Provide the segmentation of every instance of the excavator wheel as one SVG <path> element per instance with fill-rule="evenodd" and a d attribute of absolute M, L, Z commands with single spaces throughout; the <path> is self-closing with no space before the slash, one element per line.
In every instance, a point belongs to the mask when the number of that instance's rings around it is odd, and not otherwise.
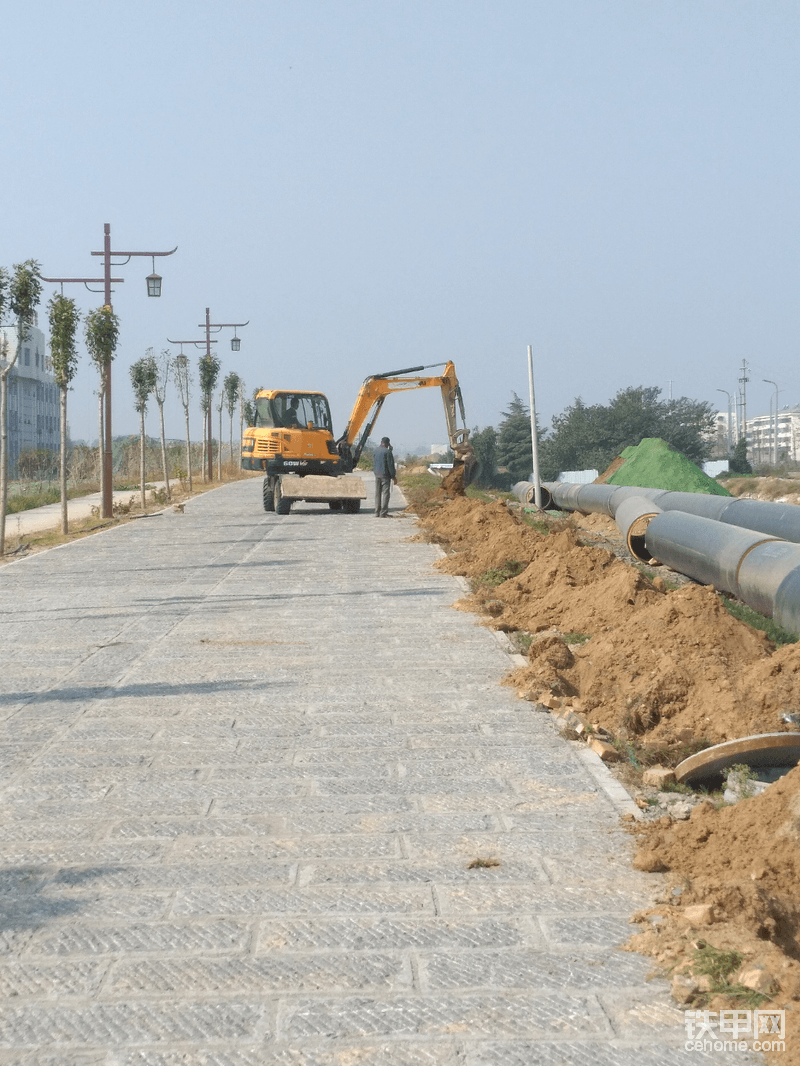
<path fill-rule="evenodd" d="M 264 512 L 274 512 L 275 508 L 274 501 L 274 490 L 269 478 L 265 477 L 263 481 L 262 494 Z"/>
<path fill-rule="evenodd" d="M 280 483 L 280 477 L 275 482 L 273 497 L 274 509 L 279 515 L 289 515 L 291 507 L 291 500 L 286 500 L 282 495 Z"/>

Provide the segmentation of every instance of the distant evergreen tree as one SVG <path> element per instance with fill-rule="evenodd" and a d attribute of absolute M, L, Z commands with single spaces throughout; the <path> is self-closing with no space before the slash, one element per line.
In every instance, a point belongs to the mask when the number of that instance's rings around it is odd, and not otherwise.
<path fill-rule="evenodd" d="M 729 460 L 729 471 L 733 474 L 744 475 L 748 475 L 752 474 L 752 468 L 750 463 L 747 458 L 747 441 L 744 436 L 739 439 L 734 449 L 733 454 Z"/>
<path fill-rule="evenodd" d="M 508 471 L 503 487 L 509 488 L 513 484 L 529 477 L 532 467 L 532 444 L 530 418 L 528 409 L 522 400 L 516 393 L 512 391 L 512 399 L 500 425 L 497 437 L 497 463 L 499 467 L 505 467 Z"/>

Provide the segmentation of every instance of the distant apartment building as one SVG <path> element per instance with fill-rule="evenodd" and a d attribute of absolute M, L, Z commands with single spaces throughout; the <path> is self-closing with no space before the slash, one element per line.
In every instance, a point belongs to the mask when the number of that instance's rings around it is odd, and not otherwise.
<path fill-rule="evenodd" d="M 774 414 L 765 414 L 747 418 L 746 431 L 749 461 L 755 466 L 768 465 L 773 461 L 774 451 L 775 421 Z M 800 457 L 800 405 L 792 408 L 786 407 L 778 412 L 777 427 L 778 461 L 797 462 Z M 728 437 L 728 412 L 718 412 L 716 418 L 717 431 L 716 436 L 721 454 L 727 454 L 727 443 L 729 439 L 731 451 L 737 442 L 739 433 L 738 420 L 735 414 L 731 418 L 730 437 Z"/>
<path fill-rule="evenodd" d="M 45 336 L 37 326 L 32 326 L 18 354 L 17 360 L 8 376 L 8 418 L 9 470 L 13 477 L 21 452 L 42 449 L 58 452 L 60 439 L 59 418 L 59 392 L 46 351 Z M 0 358 L 5 366 L 13 359 L 17 344 L 17 329 L 13 326 L 0 326 Z"/>

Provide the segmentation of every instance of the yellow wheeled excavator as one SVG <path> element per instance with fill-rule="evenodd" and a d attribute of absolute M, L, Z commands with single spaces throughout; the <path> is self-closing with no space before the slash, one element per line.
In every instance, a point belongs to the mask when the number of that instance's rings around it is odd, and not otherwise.
<path fill-rule="evenodd" d="M 413 367 L 369 376 L 363 383 L 344 431 L 340 437 L 335 438 L 327 398 L 320 392 L 292 390 L 260 390 L 255 396 L 255 424 L 245 430 L 242 443 L 241 465 L 244 470 L 264 470 L 263 505 L 265 510 L 287 515 L 294 501 L 327 503 L 331 509 L 357 513 L 366 494 L 364 482 L 354 471 L 387 397 L 392 393 L 431 387 L 441 388 L 450 448 L 454 455 L 454 474 L 467 486 L 474 476 L 476 463 L 467 428 L 458 426 L 458 416 L 465 423 L 463 402 L 454 364 L 448 363 Z M 418 377 L 420 371 L 444 366 L 442 374 Z"/>

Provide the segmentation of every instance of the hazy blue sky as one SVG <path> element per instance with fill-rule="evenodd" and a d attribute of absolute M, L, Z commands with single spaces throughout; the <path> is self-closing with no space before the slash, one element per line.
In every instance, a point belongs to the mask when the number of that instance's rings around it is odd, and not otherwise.
<path fill-rule="evenodd" d="M 774 378 L 781 387 L 781 404 L 800 404 L 798 215 L 800 7 L 795 0 L 272 0 L 140 0 L 136 3 L 32 0 L 4 7 L 2 36 L 5 72 L 0 117 L 4 161 L 0 264 L 38 258 L 46 275 L 93 275 L 106 221 L 116 248 L 179 250 L 158 267 L 165 280 L 160 302 L 144 296 L 150 260 L 131 261 L 113 299 L 123 327 L 114 371 L 114 432 L 136 432 L 127 367 L 149 347 L 167 347 L 167 337 L 196 337 L 207 305 L 215 321 L 249 321 L 237 356 L 222 337 L 223 373 L 233 368 L 252 386 L 322 389 L 331 400 L 337 430 L 342 429 L 361 380 L 370 373 L 455 358 L 471 426 L 497 425 L 513 391 L 527 397 L 526 345 L 535 346 L 537 404 L 542 425 L 581 394 L 586 403 L 606 402 L 619 388 L 642 384 L 726 406 L 717 388 L 735 392 L 742 358 L 749 362 L 748 414 L 767 412 Z M 392 398 L 378 426 L 402 447 L 443 438 L 439 398 L 430 393 Z M 69 408 L 74 437 L 95 437 L 95 372 L 85 359 Z M 72 287 L 84 311 L 103 299 Z M 182 435 L 175 405 L 167 435 Z"/>

